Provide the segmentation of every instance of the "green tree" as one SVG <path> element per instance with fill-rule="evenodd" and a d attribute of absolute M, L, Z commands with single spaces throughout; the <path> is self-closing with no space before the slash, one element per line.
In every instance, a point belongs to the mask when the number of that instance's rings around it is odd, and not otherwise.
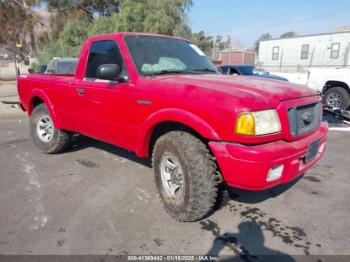
<path fill-rule="evenodd" d="M 192 0 L 120 0 L 120 12 L 118 15 L 118 31 L 149 32 L 180 36 L 189 37 L 191 33 L 188 23 L 187 12 L 192 4 Z"/>
<path fill-rule="evenodd" d="M 17 52 L 17 54 L 23 57 L 24 54 L 31 52 L 35 56 L 37 52 L 36 40 L 34 30 L 35 25 L 39 22 L 40 18 L 32 9 L 39 3 L 39 0 L 2 0 L 0 3 L 0 40 L 1 44 L 9 49 Z M 21 44 L 22 48 L 17 51 L 15 47 L 16 43 Z"/>
<path fill-rule="evenodd" d="M 72 19 L 83 20 L 87 22 L 92 21 L 93 17 L 93 12 L 85 6 L 81 4 L 81 0 L 41 0 L 41 3 L 45 3 L 47 5 L 47 9 L 51 12 L 50 22 L 49 22 L 51 30 L 50 40 L 58 40 L 59 34 L 63 29 L 68 19 Z"/>
<path fill-rule="evenodd" d="M 119 11 L 119 0 L 41 0 L 42 3 L 46 3 L 48 10 L 54 14 L 50 19 L 51 36 L 51 40 L 58 40 L 59 34 L 63 29 L 67 20 L 71 19 L 84 20 L 84 22 L 92 22 L 95 14 L 98 14 L 98 17 L 109 16 Z"/>
<path fill-rule="evenodd" d="M 293 31 L 288 31 L 290 32 L 286 32 L 280 35 L 280 38 L 288 38 L 298 36 L 296 35 L 298 34 Z"/>
<path fill-rule="evenodd" d="M 77 57 L 79 54 L 81 46 L 88 35 L 88 26 L 85 21 L 78 20 L 74 19 L 69 19 L 66 23 L 63 29 L 59 34 L 57 41 L 50 41 L 45 44 L 43 49 L 39 56 L 39 61 L 42 63 L 48 63 L 48 61 L 54 57 Z"/>
<path fill-rule="evenodd" d="M 91 23 L 88 35 L 93 35 L 116 32 L 120 31 L 149 32 L 183 36 L 187 38 L 191 38 L 191 31 L 187 21 L 187 15 L 186 13 L 192 1 L 165 0 L 122 0 L 120 4 L 121 12 L 119 13 L 113 13 L 109 16 L 100 16 Z M 156 12 L 153 10 L 159 10 Z"/>
<path fill-rule="evenodd" d="M 254 47 L 253 48 L 256 53 L 259 53 L 259 49 L 260 41 L 268 40 L 272 38 L 272 37 L 269 33 L 265 33 L 263 34 L 258 38 L 254 44 Z"/>
<path fill-rule="evenodd" d="M 97 12 L 100 17 L 103 16 L 109 16 L 119 11 L 119 0 L 80 0 L 79 4 L 83 7 L 90 11 L 92 13 Z"/>
<path fill-rule="evenodd" d="M 200 32 L 193 33 L 191 37 L 191 41 L 194 43 L 199 47 L 209 56 L 210 56 L 212 51 L 213 45 L 213 38 L 210 36 L 205 35 L 205 33 L 204 31 L 200 31 Z"/>
<path fill-rule="evenodd" d="M 57 42 L 60 47 L 61 47 L 62 51 L 62 56 L 74 56 L 74 57 L 78 56 L 81 46 L 88 35 L 88 25 L 83 21 L 72 19 L 73 20 L 68 20 L 64 27 L 63 31 L 59 34 L 59 37 Z"/>
<path fill-rule="evenodd" d="M 74 10 L 78 9 L 83 10 L 90 15 L 97 12 L 99 16 L 109 16 L 114 12 L 118 12 L 119 8 L 119 0 L 41 0 L 42 3 L 46 3 L 49 10 L 58 11 L 68 13 Z"/>
<path fill-rule="evenodd" d="M 77 1 L 69 0 L 41 0 L 41 2 L 46 4 L 49 11 L 58 10 L 63 10 L 67 11 L 70 9 L 74 8 L 77 4 L 78 3 Z"/>
<path fill-rule="evenodd" d="M 48 9 L 56 13 L 51 22 L 52 30 L 52 39 L 57 39 L 60 31 L 62 31 L 66 20 L 69 18 L 74 19 L 81 19 L 82 14 L 80 18 L 73 15 L 78 14 L 78 10 L 84 10 L 92 19 L 94 13 L 99 15 L 96 21 L 92 21 L 93 33 L 98 32 L 99 34 L 103 28 L 108 32 L 123 31 L 129 31 L 150 32 L 184 36 L 189 37 L 191 33 L 188 21 L 187 12 L 192 5 L 192 0 L 40 0 L 47 4 Z M 105 16 L 114 16 L 110 19 L 100 19 Z M 111 21 L 113 25 L 106 25 Z M 114 15 L 118 13 L 118 17 Z"/>
<path fill-rule="evenodd" d="M 58 48 L 58 46 L 57 42 L 49 42 L 45 43 L 42 49 L 38 54 L 38 59 L 41 64 L 46 64 L 54 57 L 61 56 L 60 51 L 61 49 Z"/>
<path fill-rule="evenodd" d="M 106 16 L 107 11 L 104 9 L 99 11 L 100 15 L 91 20 L 87 19 L 73 18 L 71 19 L 57 14 L 57 18 L 63 23 L 57 29 L 56 34 L 51 40 L 44 45 L 43 51 L 40 55 L 40 61 L 45 64 L 50 56 L 74 56 L 78 55 L 80 47 L 86 37 L 93 35 L 124 31 L 139 32 L 149 32 L 181 36 L 187 38 L 191 38 L 191 32 L 188 21 L 187 12 L 192 4 L 192 0 L 121 0 L 119 1 L 104 1 L 105 7 L 111 8 L 108 2 L 114 6 L 112 9 L 118 5 L 119 14 L 113 11 L 110 15 Z M 80 8 L 73 6 L 69 0 L 60 1 L 48 0 L 51 4 L 51 8 L 61 8 L 65 10 L 70 10 L 71 16 L 73 8 Z M 202 36 L 204 32 L 195 37 L 200 41 Z M 85 8 L 89 8 L 87 2 L 84 2 Z"/>
<path fill-rule="evenodd" d="M 219 35 L 216 38 L 215 42 L 215 46 L 220 50 L 221 50 L 232 47 L 232 40 L 231 36 L 227 36 L 224 38 L 223 36 Z"/>
<path fill-rule="evenodd" d="M 118 16 L 117 14 L 113 14 L 110 16 L 105 16 L 99 17 L 95 20 L 93 22 L 89 27 L 88 34 L 89 36 L 117 32 L 118 24 Z"/>

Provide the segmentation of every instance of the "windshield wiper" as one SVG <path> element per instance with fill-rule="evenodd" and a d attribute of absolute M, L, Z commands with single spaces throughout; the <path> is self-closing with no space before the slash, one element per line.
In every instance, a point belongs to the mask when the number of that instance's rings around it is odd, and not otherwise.
<path fill-rule="evenodd" d="M 151 73 L 153 74 L 151 75 L 156 75 L 171 74 L 187 74 L 191 73 L 190 71 L 182 70 L 162 70 L 160 71 Z"/>
<path fill-rule="evenodd" d="M 148 76 L 162 75 L 169 74 L 200 74 L 200 72 L 208 72 L 217 73 L 217 71 L 216 70 L 207 68 L 202 68 L 204 69 L 185 70 L 173 70 L 171 69 L 167 70 L 163 70 L 155 72 L 153 72 L 146 75 Z"/>

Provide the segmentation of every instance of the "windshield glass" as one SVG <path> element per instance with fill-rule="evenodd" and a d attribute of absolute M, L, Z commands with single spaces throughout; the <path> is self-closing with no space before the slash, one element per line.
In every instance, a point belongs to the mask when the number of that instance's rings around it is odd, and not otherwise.
<path fill-rule="evenodd" d="M 146 76 L 164 73 L 192 73 L 196 74 L 201 73 L 217 73 L 217 71 L 207 56 L 195 45 L 187 41 L 179 39 L 153 36 L 127 36 L 125 40 L 132 56 L 135 64 L 140 74 Z"/>

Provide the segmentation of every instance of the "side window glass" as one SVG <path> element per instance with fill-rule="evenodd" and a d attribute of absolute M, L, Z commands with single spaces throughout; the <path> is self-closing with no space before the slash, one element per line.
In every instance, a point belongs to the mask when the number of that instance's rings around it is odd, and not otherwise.
<path fill-rule="evenodd" d="M 239 75 L 238 71 L 234 68 L 230 68 L 229 75 Z"/>
<path fill-rule="evenodd" d="M 222 67 L 220 67 L 219 70 L 221 73 L 226 74 L 228 73 L 228 67 L 224 66 Z"/>
<path fill-rule="evenodd" d="M 91 44 L 87 65 L 86 70 L 86 78 L 95 79 L 97 78 L 97 70 L 100 65 L 107 64 L 118 64 L 121 70 L 121 76 L 127 76 L 127 74 L 125 66 L 119 49 L 115 41 L 111 40 L 104 40 L 100 41 L 97 41 Z"/>

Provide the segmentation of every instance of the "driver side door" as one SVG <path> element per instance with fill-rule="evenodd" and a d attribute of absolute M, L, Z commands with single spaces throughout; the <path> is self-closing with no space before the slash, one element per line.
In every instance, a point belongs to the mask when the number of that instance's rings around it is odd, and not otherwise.
<path fill-rule="evenodd" d="M 132 97 L 131 87 L 128 81 L 128 76 L 120 50 L 117 44 L 114 40 L 101 40 L 91 43 L 86 69 L 85 78 L 78 80 L 72 85 L 77 95 L 77 104 L 80 116 L 78 131 L 83 134 L 120 146 L 127 149 L 133 149 L 136 139 L 136 130 L 131 121 L 130 108 Z M 123 76 L 124 81 L 103 80 L 97 78 L 97 71 L 99 66 L 105 64 L 116 64 L 121 68 L 121 72 L 120 76 Z"/>

